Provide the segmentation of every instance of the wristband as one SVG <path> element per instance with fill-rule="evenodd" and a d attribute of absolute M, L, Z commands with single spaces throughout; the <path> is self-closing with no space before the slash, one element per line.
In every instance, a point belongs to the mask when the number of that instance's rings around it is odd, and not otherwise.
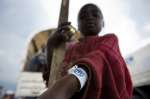
<path fill-rule="evenodd" d="M 68 70 L 68 74 L 72 74 L 73 75 L 79 80 L 80 84 L 80 90 L 85 86 L 88 76 L 86 72 L 83 68 L 81 68 L 76 65 L 74 66 Z"/>

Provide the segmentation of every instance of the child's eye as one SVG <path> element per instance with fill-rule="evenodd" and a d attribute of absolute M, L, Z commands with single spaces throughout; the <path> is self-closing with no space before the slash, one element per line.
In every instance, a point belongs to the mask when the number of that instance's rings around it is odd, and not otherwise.
<path fill-rule="evenodd" d="M 99 14 L 97 13 L 93 13 L 93 16 L 97 18 L 98 16 L 99 18 Z"/>

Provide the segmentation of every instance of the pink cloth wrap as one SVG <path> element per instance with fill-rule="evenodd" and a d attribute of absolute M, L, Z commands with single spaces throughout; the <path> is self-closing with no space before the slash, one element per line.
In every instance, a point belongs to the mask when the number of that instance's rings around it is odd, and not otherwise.
<path fill-rule="evenodd" d="M 82 64 L 84 65 L 90 70 L 89 75 L 88 81 L 85 87 L 81 92 L 77 92 L 73 97 L 72 99 L 132 99 L 132 84 L 129 72 L 128 71 L 127 66 L 122 56 L 121 56 L 118 44 L 118 40 L 116 36 L 113 34 L 108 34 L 104 36 L 92 36 L 81 39 L 81 42 L 75 44 L 70 46 L 65 55 L 63 71 L 67 71 L 69 67 L 74 65 L 73 64 Z M 72 65 L 68 65 L 71 64 L 72 63 Z"/>

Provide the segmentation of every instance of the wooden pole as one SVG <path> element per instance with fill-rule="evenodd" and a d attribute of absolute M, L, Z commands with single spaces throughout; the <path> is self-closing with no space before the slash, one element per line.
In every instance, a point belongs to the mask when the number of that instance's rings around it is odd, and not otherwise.
<path fill-rule="evenodd" d="M 57 80 L 61 78 L 60 69 L 61 64 L 64 58 L 65 51 L 66 49 L 65 43 L 66 42 L 62 43 L 59 47 L 54 49 L 53 52 L 51 67 L 51 69 L 49 79 L 49 87 L 51 87 Z M 62 0 L 61 6 L 59 19 L 58 24 L 59 25 L 64 22 L 67 22 L 68 20 L 69 6 L 69 0 Z"/>

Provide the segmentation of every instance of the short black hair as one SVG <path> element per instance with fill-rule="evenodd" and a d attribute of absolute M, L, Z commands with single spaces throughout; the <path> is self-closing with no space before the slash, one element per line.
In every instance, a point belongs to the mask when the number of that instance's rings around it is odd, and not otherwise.
<path fill-rule="evenodd" d="M 89 4 L 84 5 L 80 10 L 78 14 L 78 21 L 80 18 L 81 13 L 83 13 L 85 9 L 89 6 L 95 7 L 98 12 L 100 15 L 101 19 L 103 19 L 103 15 L 102 12 L 98 6 L 92 3 L 87 3 Z"/>

